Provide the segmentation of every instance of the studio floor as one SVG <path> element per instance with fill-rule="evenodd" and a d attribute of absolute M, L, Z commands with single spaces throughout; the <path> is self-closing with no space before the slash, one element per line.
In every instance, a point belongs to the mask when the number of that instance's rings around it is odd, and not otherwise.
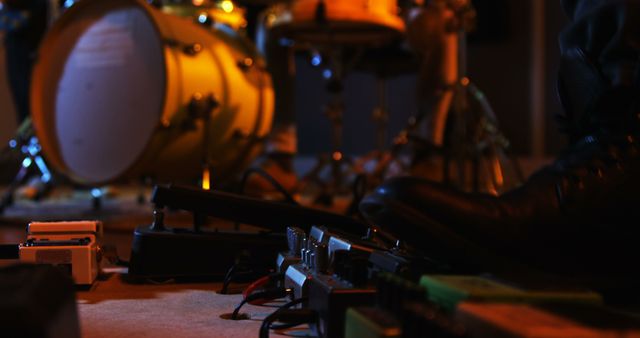
<path fill-rule="evenodd" d="M 218 293 L 221 287 L 220 282 L 186 283 L 169 282 L 160 284 L 151 283 L 133 284 L 125 280 L 126 268 L 111 266 L 107 264 L 101 277 L 90 289 L 78 291 L 76 295 L 82 334 L 84 338 L 105 337 L 251 337 L 257 336 L 262 319 L 274 310 L 273 305 L 259 306 L 248 306 L 242 311 L 248 314 L 250 319 L 239 321 L 222 319 L 221 315 L 228 314 L 241 299 L 241 294 L 222 295 Z M 128 185 L 110 185 L 102 189 L 104 194 L 97 207 L 89 189 L 80 189 L 64 185 L 55 185 L 45 197 L 39 200 L 31 200 L 18 193 L 15 202 L 0 215 L 0 243 L 19 243 L 25 240 L 27 223 L 35 221 L 82 220 L 101 220 L 105 229 L 101 244 L 115 247 L 119 258 L 129 261 L 134 229 L 138 226 L 152 223 L 153 206 L 151 202 L 152 186 Z M 190 213 L 177 210 L 167 210 L 165 223 L 172 226 L 190 227 L 194 218 Z M 304 327 L 285 332 L 273 332 L 271 336 L 310 336 L 310 330 Z M 525 161 L 523 166 L 528 174 L 539 166 L 541 161 Z M 231 226 L 228 222 L 210 218 L 207 227 L 220 227 Z M 297 163 L 301 173 L 309 166 L 309 162 Z M 0 261 L 0 266 L 15 263 L 11 261 Z M 235 291 L 242 290 L 243 285 L 236 285 Z M 346 200 L 341 203 L 342 208 L 350 201 Z"/>
<path fill-rule="evenodd" d="M 245 285 L 231 285 L 231 294 L 225 295 L 218 293 L 222 286 L 221 282 L 179 283 L 169 281 L 162 283 L 130 283 L 125 280 L 127 269 L 106 264 L 101 276 L 88 290 L 80 289 L 76 294 L 82 338 L 151 337 L 253 337 L 257 335 L 263 318 L 274 310 L 278 303 L 262 306 L 247 305 L 242 312 L 249 315 L 250 319 L 239 321 L 221 319 L 222 315 L 230 313 L 241 300 L 240 292 Z M 19 199 L 0 217 L 0 243 L 15 243 L 24 242 L 26 225 L 31 221 L 95 219 L 103 221 L 105 228 L 102 244 L 115 246 L 119 257 L 124 260 L 129 260 L 134 227 L 151 223 L 152 208 L 149 199 L 151 189 L 146 188 L 142 190 L 128 186 L 112 186 L 104 197 L 100 208 L 94 208 L 90 193 L 65 187 L 56 187 L 47 198 L 37 201 Z M 175 226 L 189 226 L 192 219 L 190 214 L 178 211 L 169 211 L 165 222 Z M 304 328 L 286 332 L 287 336 L 306 336 L 310 332 Z M 224 222 L 213 220 L 209 226 L 225 226 Z M 16 261 L 0 261 L 0 266 L 12 264 Z M 146 199 L 141 204 L 138 199 L 141 192 Z M 281 336 L 276 332 L 272 332 L 272 336 Z"/>

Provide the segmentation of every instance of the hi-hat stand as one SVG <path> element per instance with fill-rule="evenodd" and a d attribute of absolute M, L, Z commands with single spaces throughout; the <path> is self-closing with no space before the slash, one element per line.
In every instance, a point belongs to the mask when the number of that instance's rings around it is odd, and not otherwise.
<path fill-rule="evenodd" d="M 330 95 L 329 101 L 325 107 L 324 113 L 330 123 L 331 135 L 331 149 L 329 154 L 319 154 L 316 166 L 304 176 L 303 181 L 317 183 L 321 189 L 315 198 L 316 203 L 332 205 L 334 196 L 350 191 L 346 184 L 347 177 L 353 173 L 351 160 L 346 157 L 343 151 L 343 124 L 345 105 L 343 81 L 347 73 L 362 56 L 363 48 L 356 47 L 353 54 L 346 55 L 345 51 L 346 47 L 334 45 L 327 47 L 326 54 L 328 58 L 327 63 L 329 67 L 325 70 L 326 90 Z M 330 178 L 327 182 L 320 178 L 323 168 L 328 166 L 330 170 Z"/>
<path fill-rule="evenodd" d="M 438 103 L 427 108 L 420 105 L 417 115 L 411 118 L 404 129 L 396 136 L 391 147 L 381 159 L 371 174 L 375 182 L 384 179 L 391 163 L 400 162 L 399 155 L 406 146 L 413 145 L 414 155 L 411 166 L 416 168 L 416 162 L 420 162 L 420 156 L 415 153 L 417 148 L 422 148 L 427 161 L 435 155 L 442 157 L 442 173 L 436 179 L 462 190 L 498 194 L 522 182 L 524 178 L 517 161 L 508 154 L 510 143 L 499 129 L 497 119 L 491 106 L 484 94 L 472 83 L 467 74 L 467 33 L 474 27 L 475 11 L 469 0 L 435 0 L 439 5 L 454 14 L 448 25 L 450 32 L 456 33 L 457 45 L 457 74 L 456 81 L 446 88 Z M 417 130 L 427 117 L 440 122 L 429 124 L 426 137 L 420 135 Z M 452 96 L 450 100 L 446 100 L 447 93 Z M 433 166 L 433 162 L 426 165 Z"/>

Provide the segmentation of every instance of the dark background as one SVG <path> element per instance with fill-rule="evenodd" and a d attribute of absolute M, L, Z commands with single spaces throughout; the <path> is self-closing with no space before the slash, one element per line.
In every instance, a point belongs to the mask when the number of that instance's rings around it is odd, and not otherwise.
<path fill-rule="evenodd" d="M 564 138 L 556 130 L 551 116 L 561 109 L 556 92 L 555 77 L 559 56 L 557 35 L 567 21 L 558 0 L 473 0 L 478 13 L 478 24 L 476 33 L 470 36 L 468 59 L 469 77 L 486 94 L 496 113 L 503 133 L 511 140 L 514 152 L 521 155 L 530 155 L 531 145 L 531 73 L 532 52 L 531 47 L 532 1 L 545 1 L 545 109 L 545 155 L 551 155 L 559 151 L 564 145 Z M 323 113 L 323 105 L 329 100 L 324 88 L 325 81 L 322 77 L 322 68 L 311 67 L 306 57 L 298 56 L 297 63 L 296 103 L 300 154 L 310 154 L 330 150 L 330 139 L 329 124 Z M 362 154 L 374 148 L 375 142 L 374 134 L 375 128 L 371 115 L 376 103 L 375 76 L 365 72 L 351 72 L 345 82 L 346 110 L 345 114 L 344 151 L 349 154 Z M 415 76 L 408 74 L 388 80 L 389 140 L 403 127 L 409 117 L 416 112 L 414 88 Z"/>

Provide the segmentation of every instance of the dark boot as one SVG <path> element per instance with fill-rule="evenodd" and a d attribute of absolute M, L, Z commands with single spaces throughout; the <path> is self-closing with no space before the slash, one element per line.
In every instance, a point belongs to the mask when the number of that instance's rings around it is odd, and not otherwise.
<path fill-rule="evenodd" d="M 610 281 L 615 285 L 637 274 L 635 266 L 640 258 L 638 241 L 640 237 L 640 204 L 637 199 L 640 188 L 640 140 L 637 136 L 617 137 L 601 134 L 587 137 L 574 145 L 553 164 L 535 173 L 523 186 L 498 197 L 460 192 L 439 184 L 415 177 L 403 177 L 390 180 L 379 187 L 362 201 L 360 208 L 367 218 L 412 246 L 420 248 L 435 259 L 451 263 L 454 268 L 494 272 L 508 272 L 512 267 L 507 262 L 526 264 L 532 268 L 554 274 L 564 275 L 592 285 L 602 285 Z"/>
<path fill-rule="evenodd" d="M 364 215 L 376 224 L 410 244 L 424 250 L 434 257 L 465 269 L 500 272 L 510 269 L 509 263 L 524 264 L 532 269 L 566 277 L 597 288 L 617 288 L 639 284 L 638 274 L 640 222 L 640 136 L 638 75 L 640 71 L 640 28 L 634 20 L 640 16 L 640 1 L 611 1 L 565 1 L 574 22 L 561 38 L 563 54 L 559 83 L 560 92 L 566 113 L 562 124 L 570 134 L 572 144 L 553 164 L 538 171 L 522 186 L 499 197 L 464 193 L 422 179 L 411 177 L 396 178 L 385 183 L 359 205 Z"/>

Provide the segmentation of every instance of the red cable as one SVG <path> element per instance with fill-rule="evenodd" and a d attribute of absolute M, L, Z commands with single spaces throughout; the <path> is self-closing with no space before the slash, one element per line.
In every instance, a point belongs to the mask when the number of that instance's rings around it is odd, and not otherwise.
<path fill-rule="evenodd" d="M 271 278 L 271 276 L 267 275 L 257 280 L 248 286 L 243 292 L 243 298 L 245 299 L 256 290 L 262 287 L 270 282 Z M 248 302 L 249 304 L 256 305 L 261 305 L 271 300 L 272 299 L 259 299 L 252 301 Z"/>

